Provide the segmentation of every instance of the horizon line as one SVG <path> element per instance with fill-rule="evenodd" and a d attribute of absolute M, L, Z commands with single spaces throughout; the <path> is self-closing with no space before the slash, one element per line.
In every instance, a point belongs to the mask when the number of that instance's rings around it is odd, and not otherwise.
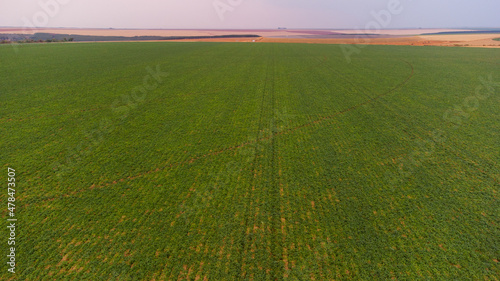
<path fill-rule="evenodd" d="M 117 30 L 288 30 L 354 30 L 363 30 L 363 28 L 338 28 L 316 27 L 292 27 L 258 28 L 144 28 L 122 27 L 61 27 L 63 26 L 56 27 L 50 26 L 44 27 L 40 27 L 32 26 L 34 27 L 20 26 L 0 26 L 0 28 L 9 28 L 32 29 L 99 29 L 108 30 L 112 29 Z M 500 29 L 500 27 L 403 27 L 401 28 L 382 28 L 379 30 L 403 30 L 434 29 Z"/>

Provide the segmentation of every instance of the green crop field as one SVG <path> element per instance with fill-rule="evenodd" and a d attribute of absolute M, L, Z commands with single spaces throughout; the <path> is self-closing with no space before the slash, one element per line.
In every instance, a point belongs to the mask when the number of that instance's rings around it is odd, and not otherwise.
<path fill-rule="evenodd" d="M 0 197 L 3 225 L 0 232 L 1 280 L 453 280 L 499 280 L 500 272 L 500 105 L 500 51 L 495 49 L 394 46 L 369 46 L 355 49 L 348 59 L 339 45 L 243 43 L 103 43 L 0 45 L 0 160 L 2 187 Z M 15 246 L 15 273 L 9 272 L 9 256 Z M 8 218 L 17 218 L 15 230 L 9 227 Z M 8 190 L 10 178 L 15 178 L 15 184 Z"/>

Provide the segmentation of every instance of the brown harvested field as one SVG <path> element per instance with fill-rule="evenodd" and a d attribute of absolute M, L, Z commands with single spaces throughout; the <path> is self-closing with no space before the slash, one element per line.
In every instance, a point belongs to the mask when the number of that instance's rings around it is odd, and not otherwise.
<path fill-rule="evenodd" d="M 500 37 L 500 34 L 465 34 L 463 35 L 434 35 L 418 36 L 424 40 L 431 40 L 442 41 L 441 45 L 448 46 L 453 46 L 457 45 L 469 47 L 477 47 L 500 48 L 500 41 L 492 40 Z"/>
<path fill-rule="evenodd" d="M 260 42 L 292 43 L 303 43 L 326 44 L 360 44 L 383 45 L 403 45 L 426 46 L 454 46 L 477 47 L 500 48 L 500 42 L 492 39 L 500 37 L 500 34 L 466 34 L 464 35 L 434 35 L 416 36 L 392 38 L 363 38 L 361 35 L 359 38 L 339 39 L 316 39 L 310 38 L 306 39 L 298 38 L 263 38 Z"/>
<path fill-rule="evenodd" d="M 441 40 L 445 41 L 445 40 L 462 42 L 467 41 L 472 41 L 488 39 L 496 38 L 500 37 L 500 34 L 462 34 L 458 35 L 424 35 L 418 36 L 426 40 Z"/>
<path fill-rule="evenodd" d="M 380 34 L 396 36 L 409 36 L 433 33 L 451 32 L 472 31 L 468 29 L 386 29 L 384 30 L 375 31 L 359 30 L 332 30 L 332 31 L 341 33 L 354 34 L 362 34 L 367 33 Z"/>
<path fill-rule="evenodd" d="M 369 44 L 392 45 L 410 45 L 419 42 L 418 38 L 414 37 L 385 38 L 359 38 L 333 39 L 323 38 L 319 39 L 313 38 L 268 38 L 264 37 L 260 42 L 285 43 L 301 43 L 324 44 Z"/>
<path fill-rule="evenodd" d="M 261 42 L 263 38 L 264 37 L 240 37 L 236 38 L 216 38 L 196 39 L 191 39 L 171 40 L 167 40 L 170 42 Z"/>

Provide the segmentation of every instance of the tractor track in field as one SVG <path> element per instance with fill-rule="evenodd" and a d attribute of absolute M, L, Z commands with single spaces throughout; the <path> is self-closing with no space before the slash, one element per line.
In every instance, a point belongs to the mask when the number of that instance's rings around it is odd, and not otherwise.
<path fill-rule="evenodd" d="M 280 263 L 282 255 L 278 246 L 280 241 L 281 236 L 279 232 L 281 214 L 279 217 L 273 216 L 270 223 L 270 239 L 273 246 L 269 249 L 269 253 L 273 262 L 270 266 L 271 266 L 269 274 L 272 280 L 279 280 L 283 273 L 284 266 L 283 268 Z M 276 138 L 271 138 L 270 148 L 271 152 L 269 165 L 270 167 L 271 184 L 269 185 L 271 189 L 269 192 L 271 200 L 271 211 L 274 215 L 280 213 L 281 198 L 279 190 L 279 183 L 276 181 L 277 177 L 277 166 L 276 151 L 277 149 Z M 276 59 L 273 54 L 272 63 L 271 99 L 271 107 L 272 121 L 275 122 L 275 118 L 276 110 L 275 112 L 276 102 L 275 87 L 276 81 L 275 77 L 276 69 Z M 273 122 L 272 127 L 275 125 Z"/>
<path fill-rule="evenodd" d="M 251 244 L 250 235 L 246 233 L 250 222 L 248 221 L 254 216 L 249 212 L 253 209 L 250 208 L 252 199 L 252 192 L 254 188 L 256 182 L 257 174 L 257 164 L 258 146 L 253 146 L 253 158 L 250 164 L 251 179 L 250 184 L 250 190 L 247 189 L 245 195 L 246 202 L 245 206 L 246 212 L 245 221 L 242 233 L 239 258 L 240 256 L 238 275 L 236 276 L 243 277 L 247 274 L 244 267 L 247 255 Z M 269 74 L 269 69 L 266 73 L 266 77 L 264 80 L 264 85 L 263 89 L 259 114 L 259 120 L 257 129 L 255 133 L 255 142 L 249 142 L 252 143 L 257 143 L 259 139 L 259 135 L 261 130 L 263 126 L 263 119 L 266 95 L 268 90 L 268 83 L 272 80 L 268 78 Z M 244 147 L 245 145 L 240 146 Z M 269 68 L 269 61 L 268 66 Z"/>
<path fill-rule="evenodd" d="M 126 180 L 131 180 L 171 168 L 184 166 L 184 165 L 193 163 L 199 160 L 221 154 L 225 152 L 232 151 L 264 141 L 269 140 L 277 136 L 293 133 L 298 130 L 316 125 L 357 109 L 364 105 L 369 104 L 400 89 L 412 79 L 414 75 L 414 68 L 412 64 L 407 61 L 403 61 L 411 68 L 411 72 L 407 78 L 391 89 L 385 92 L 353 106 L 330 115 L 324 116 L 310 122 L 290 128 L 286 129 L 282 131 L 270 134 L 270 135 L 229 147 L 199 155 L 179 162 L 171 163 L 165 165 L 161 167 L 131 176 L 110 182 L 97 184 L 92 185 L 90 188 L 101 188 L 113 185 Z"/>
<path fill-rule="evenodd" d="M 195 162 L 202 159 L 216 156 L 223 153 L 240 149 L 250 145 L 254 145 L 260 142 L 269 140 L 275 137 L 282 135 L 289 134 L 302 129 L 320 124 L 335 118 L 336 117 L 347 113 L 357 109 L 364 105 L 372 103 L 398 90 L 408 83 L 414 77 L 414 67 L 410 62 L 402 60 L 411 68 L 411 72 L 407 78 L 391 89 L 374 97 L 370 98 L 365 101 L 330 115 L 320 117 L 313 121 L 277 132 L 273 133 L 268 136 L 257 138 L 256 139 L 218 150 L 210 151 L 207 153 L 198 155 L 182 161 L 167 164 L 161 167 L 131 176 L 124 178 L 118 179 L 112 182 L 104 182 L 91 185 L 89 189 L 104 188 L 110 186 L 123 182 L 136 179 L 142 177 L 176 167 L 181 167 Z M 479 172 L 486 175 L 498 184 L 499 181 L 479 168 L 476 167 Z M 304 70 L 294 72 L 293 74 L 298 74 L 310 69 L 308 68 Z M 84 190 L 72 192 L 71 195 L 73 195 L 84 191 L 88 189 L 84 189 Z M 326 63 L 327 59 L 325 58 L 320 64 Z M 466 161 L 463 157 L 459 158 Z M 264 80 L 267 82 L 268 79 Z"/>

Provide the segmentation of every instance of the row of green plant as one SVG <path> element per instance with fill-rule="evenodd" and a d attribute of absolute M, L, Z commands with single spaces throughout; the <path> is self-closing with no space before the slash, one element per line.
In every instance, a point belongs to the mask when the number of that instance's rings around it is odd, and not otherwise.
<path fill-rule="evenodd" d="M 494 280 L 500 273 L 498 262 L 498 198 L 500 113 L 498 95 L 485 91 L 496 88 L 497 51 L 493 49 L 390 46 L 367 46 L 347 61 L 340 46 L 305 44 L 151 43 L 40 44 L 24 45 L 17 52 L 1 47 L 0 128 L 4 133 L 0 148 L 1 164 L 15 169 L 18 182 L 17 204 L 23 227 L 19 228 L 19 269 L 16 280 L 337 280 L 435 279 L 440 280 Z M 5 272 L 0 272 L 0 279 L 13 278 Z M 7 237 L 7 229 L 2 229 L 0 235 Z M 0 201 L 6 201 L 6 194 L 0 194 Z"/>

